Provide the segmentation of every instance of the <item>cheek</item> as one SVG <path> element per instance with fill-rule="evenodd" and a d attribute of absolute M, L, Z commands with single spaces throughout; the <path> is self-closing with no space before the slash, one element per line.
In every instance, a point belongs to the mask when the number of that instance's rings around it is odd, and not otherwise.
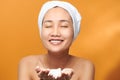
<path fill-rule="evenodd" d="M 48 36 L 48 31 L 44 30 L 42 30 L 41 34 L 41 38 L 44 39 L 46 39 Z"/>
<path fill-rule="evenodd" d="M 73 39 L 74 34 L 72 29 L 68 30 L 70 29 L 66 30 L 62 30 L 61 34 L 65 37 L 69 39 Z"/>

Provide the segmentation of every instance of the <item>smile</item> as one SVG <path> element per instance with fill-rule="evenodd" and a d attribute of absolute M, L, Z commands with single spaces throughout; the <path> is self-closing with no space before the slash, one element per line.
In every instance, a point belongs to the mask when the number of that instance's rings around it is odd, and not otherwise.
<path fill-rule="evenodd" d="M 54 45 L 58 45 L 62 43 L 64 41 L 60 39 L 52 39 L 48 41 L 50 42 L 50 43 Z"/>

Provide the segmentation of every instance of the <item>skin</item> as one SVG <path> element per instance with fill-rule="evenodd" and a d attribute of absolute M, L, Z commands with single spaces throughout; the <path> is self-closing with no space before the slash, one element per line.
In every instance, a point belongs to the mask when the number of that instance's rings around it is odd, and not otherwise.
<path fill-rule="evenodd" d="M 62 68 L 62 69 L 66 68 L 70 68 L 74 70 L 74 73 L 71 79 L 69 80 L 94 80 L 94 66 L 92 62 L 88 60 L 81 58 L 73 56 L 69 54 L 69 49 L 73 41 L 73 31 L 72 20 L 70 16 L 67 11 L 62 8 L 58 7 L 57 7 L 49 10 L 46 14 L 44 18 L 43 23 L 41 35 L 42 42 L 45 48 L 47 49 L 48 53 L 46 54 L 38 55 L 34 55 L 28 56 L 22 59 L 19 64 L 18 79 L 19 80 L 39 80 L 41 79 L 37 76 L 40 74 L 38 74 L 35 69 L 37 65 L 38 66 L 42 69 L 44 68 L 45 69 L 49 68 L 50 69 Z"/>

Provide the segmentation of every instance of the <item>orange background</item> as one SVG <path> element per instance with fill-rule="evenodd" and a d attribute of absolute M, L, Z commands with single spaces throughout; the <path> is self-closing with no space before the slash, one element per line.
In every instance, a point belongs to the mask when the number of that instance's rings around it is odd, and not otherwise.
<path fill-rule="evenodd" d="M 71 54 L 89 59 L 94 62 L 96 70 L 95 79 L 96 80 L 120 80 L 120 28 L 120 0 L 66 0 L 68 1 L 77 7 L 82 16 L 81 31 L 78 37 L 73 44 L 70 50 Z M 41 6 L 46 0 L 1 0 L 0 3 L 0 80 L 17 80 L 17 70 L 18 64 L 21 58 L 28 55 L 44 53 L 46 52 L 42 45 L 40 40 L 38 28 L 37 21 L 38 14 Z"/>

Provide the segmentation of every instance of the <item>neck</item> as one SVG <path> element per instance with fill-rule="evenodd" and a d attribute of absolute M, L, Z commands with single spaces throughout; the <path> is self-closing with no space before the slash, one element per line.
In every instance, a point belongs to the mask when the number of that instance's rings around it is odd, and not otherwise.
<path fill-rule="evenodd" d="M 57 52 L 56 54 L 54 53 L 48 52 L 48 54 L 46 54 L 45 63 L 46 63 L 46 67 L 51 68 L 65 68 L 70 60 L 71 57 L 68 53 L 68 51 L 66 52 L 62 53 L 64 52 L 58 54 Z"/>

